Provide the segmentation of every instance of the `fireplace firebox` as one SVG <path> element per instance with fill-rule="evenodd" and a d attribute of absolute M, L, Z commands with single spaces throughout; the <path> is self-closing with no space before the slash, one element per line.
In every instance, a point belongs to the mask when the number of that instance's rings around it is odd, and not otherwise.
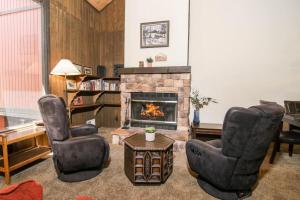
<path fill-rule="evenodd" d="M 175 93 L 154 93 L 132 92 L 131 95 L 131 127 L 142 127 L 153 126 L 157 128 L 162 129 L 177 130 L 177 109 L 178 95 Z"/>

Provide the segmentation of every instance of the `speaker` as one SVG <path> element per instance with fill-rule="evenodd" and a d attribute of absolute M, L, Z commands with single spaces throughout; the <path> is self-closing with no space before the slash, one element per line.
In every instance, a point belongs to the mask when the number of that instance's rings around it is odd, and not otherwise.
<path fill-rule="evenodd" d="M 113 76 L 116 77 L 120 77 L 121 73 L 120 75 L 120 71 L 123 67 L 124 69 L 124 64 L 114 64 L 113 72 Z"/>
<path fill-rule="evenodd" d="M 106 77 L 106 67 L 101 65 L 98 65 L 97 68 L 97 76 L 104 77 Z"/>

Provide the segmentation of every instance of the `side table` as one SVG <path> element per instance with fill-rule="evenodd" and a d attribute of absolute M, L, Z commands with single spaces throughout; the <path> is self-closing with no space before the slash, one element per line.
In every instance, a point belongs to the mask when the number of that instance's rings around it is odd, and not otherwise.
<path fill-rule="evenodd" d="M 173 146 L 174 140 L 156 132 L 155 141 L 151 142 L 145 141 L 145 133 L 139 133 L 124 139 L 124 166 L 125 174 L 133 184 L 160 184 L 165 182 L 171 174 L 173 170 Z"/>
<path fill-rule="evenodd" d="M 219 138 L 221 137 L 222 129 L 222 124 L 203 123 L 202 123 L 198 124 L 200 125 L 191 125 L 191 135 L 192 139 L 208 140 Z"/>
<path fill-rule="evenodd" d="M 46 132 L 44 128 L 34 128 L 30 127 L 14 131 L 8 132 L 0 134 L 0 144 L 2 148 L 2 157 L 0 160 L 0 172 L 3 172 L 5 177 L 5 184 L 10 184 L 10 173 L 15 170 L 21 167 L 46 156 L 52 152 L 49 146 L 44 144 L 40 145 L 39 142 L 40 137 L 46 136 Z M 16 152 L 9 155 L 8 152 L 8 146 L 15 143 L 24 141 L 30 139 L 34 139 L 34 145 L 33 147 Z"/>

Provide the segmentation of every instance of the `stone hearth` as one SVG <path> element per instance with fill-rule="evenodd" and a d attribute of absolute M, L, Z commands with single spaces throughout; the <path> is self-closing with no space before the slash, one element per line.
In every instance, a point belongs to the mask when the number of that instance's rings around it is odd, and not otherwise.
<path fill-rule="evenodd" d="M 177 123 L 177 130 L 182 131 L 187 131 L 189 128 L 189 116 L 190 104 L 189 97 L 191 89 L 191 78 L 190 67 L 185 66 L 183 67 L 163 67 L 141 68 L 126 68 L 122 69 L 121 74 L 121 123 L 123 124 L 125 120 L 126 110 L 126 99 L 131 97 L 131 92 L 145 92 L 168 93 L 178 93 Z M 131 108 L 129 103 L 128 114 L 130 120 L 131 116 L 130 112 Z"/>

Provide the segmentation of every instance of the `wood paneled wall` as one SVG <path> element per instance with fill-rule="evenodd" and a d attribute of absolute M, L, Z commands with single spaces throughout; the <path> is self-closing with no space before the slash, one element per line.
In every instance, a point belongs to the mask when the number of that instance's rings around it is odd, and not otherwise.
<path fill-rule="evenodd" d="M 74 63 L 84 66 L 88 66 L 93 67 L 93 74 L 96 74 L 96 65 L 103 65 L 107 67 L 107 76 L 112 76 L 113 68 L 112 70 L 114 64 L 124 64 L 124 33 L 125 11 L 125 0 L 114 0 L 100 12 L 93 7 L 85 0 L 50 0 L 49 19 L 50 23 L 49 30 L 50 39 L 49 44 L 50 51 L 49 62 L 49 74 L 61 58 L 65 58 L 69 59 Z M 50 92 L 60 96 L 64 96 L 64 86 L 63 77 L 51 76 L 50 81 Z"/>

